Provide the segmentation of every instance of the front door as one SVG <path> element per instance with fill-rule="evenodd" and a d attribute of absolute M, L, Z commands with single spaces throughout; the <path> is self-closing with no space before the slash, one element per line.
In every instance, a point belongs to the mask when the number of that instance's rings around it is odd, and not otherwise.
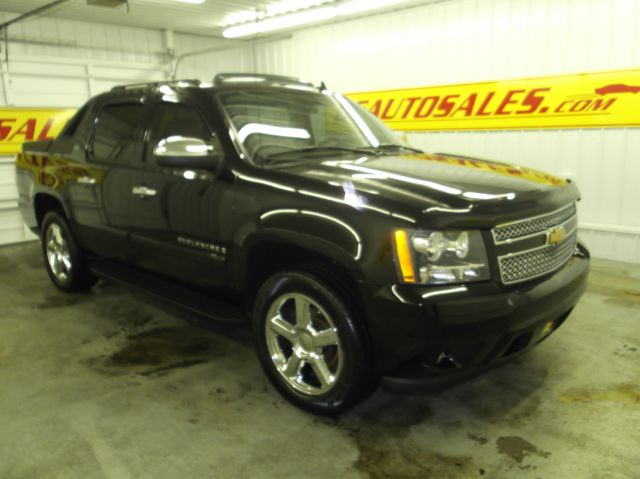
<path fill-rule="evenodd" d="M 217 289 L 225 283 L 225 275 L 233 195 L 232 182 L 215 172 L 188 168 L 188 163 L 181 169 L 168 168 L 157 166 L 153 152 L 154 148 L 161 140 L 174 136 L 198 138 L 214 144 L 214 148 L 221 149 L 216 133 L 207 123 L 196 107 L 189 104 L 163 102 L 155 105 L 152 112 L 145 153 L 145 168 L 133 177 L 131 207 L 129 213 L 130 230 L 136 258 L 136 264 L 140 267 L 193 285 L 209 291 Z"/>

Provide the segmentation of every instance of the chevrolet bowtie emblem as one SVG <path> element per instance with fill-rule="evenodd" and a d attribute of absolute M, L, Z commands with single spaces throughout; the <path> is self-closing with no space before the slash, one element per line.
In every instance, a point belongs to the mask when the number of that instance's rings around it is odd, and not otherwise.
<path fill-rule="evenodd" d="M 562 242 L 566 236 L 566 232 L 563 226 L 558 226 L 547 232 L 547 244 L 554 245 L 558 244 Z"/>

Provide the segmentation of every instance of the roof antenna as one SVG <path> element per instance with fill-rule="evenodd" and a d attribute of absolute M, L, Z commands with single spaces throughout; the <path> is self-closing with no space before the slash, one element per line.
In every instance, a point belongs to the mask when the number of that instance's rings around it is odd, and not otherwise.
<path fill-rule="evenodd" d="M 321 81 L 320 88 L 321 91 L 328 90 L 328 89 L 325 84 L 324 81 Z"/>

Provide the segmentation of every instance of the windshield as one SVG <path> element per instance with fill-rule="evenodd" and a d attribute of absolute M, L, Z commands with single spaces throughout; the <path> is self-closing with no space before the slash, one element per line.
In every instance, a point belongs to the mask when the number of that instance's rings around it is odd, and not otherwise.
<path fill-rule="evenodd" d="M 291 161 L 302 156 L 306 159 L 319 155 L 342 153 L 362 154 L 381 147 L 391 145 L 406 146 L 399 137 L 365 109 L 340 95 L 327 92 L 322 93 L 274 88 L 262 90 L 254 89 L 226 91 L 218 95 L 223 107 L 238 133 L 238 137 L 254 164 L 262 165 L 281 160 Z"/>

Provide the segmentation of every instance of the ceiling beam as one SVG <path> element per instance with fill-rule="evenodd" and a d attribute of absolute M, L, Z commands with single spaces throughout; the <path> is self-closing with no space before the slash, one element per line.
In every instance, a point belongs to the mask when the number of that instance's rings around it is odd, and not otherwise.
<path fill-rule="evenodd" d="M 26 19 L 27 18 L 38 15 L 44 12 L 64 3 L 68 2 L 70 0 L 56 0 L 20 15 L 17 17 L 4 23 L 0 24 L 0 30 L 5 30 L 8 26 Z"/>

